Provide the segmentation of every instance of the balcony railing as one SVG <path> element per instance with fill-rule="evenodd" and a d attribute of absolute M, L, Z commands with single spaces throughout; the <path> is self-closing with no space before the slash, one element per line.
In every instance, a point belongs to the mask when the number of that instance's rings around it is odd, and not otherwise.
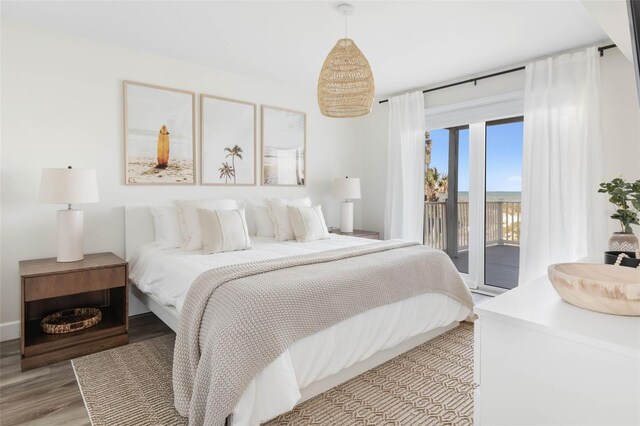
<path fill-rule="evenodd" d="M 519 245 L 521 214 L 521 203 L 508 201 L 491 201 L 486 203 L 485 219 L 486 225 L 486 245 Z M 425 215 L 424 238 L 425 244 L 437 249 L 447 250 L 447 232 L 450 226 L 447 222 L 447 202 L 425 202 Z M 469 202 L 458 202 L 458 218 L 456 228 L 456 240 L 459 251 L 469 249 Z"/>

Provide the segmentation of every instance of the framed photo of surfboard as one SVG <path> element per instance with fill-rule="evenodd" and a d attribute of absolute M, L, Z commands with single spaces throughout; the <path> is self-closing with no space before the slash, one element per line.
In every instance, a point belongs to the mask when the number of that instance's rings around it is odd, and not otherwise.
<path fill-rule="evenodd" d="M 269 106 L 262 106 L 262 185 L 294 186 L 306 186 L 306 113 Z"/>
<path fill-rule="evenodd" d="M 125 184 L 130 185 L 194 185 L 196 181 L 195 154 L 195 93 L 188 91 L 135 82 L 124 81 L 125 172 Z"/>
<path fill-rule="evenodd" d="M 256 185 L 256 105 L 252 103 L 200 94 L 201 105 L 200 109 L 201 119 L 201 185 Z"/>

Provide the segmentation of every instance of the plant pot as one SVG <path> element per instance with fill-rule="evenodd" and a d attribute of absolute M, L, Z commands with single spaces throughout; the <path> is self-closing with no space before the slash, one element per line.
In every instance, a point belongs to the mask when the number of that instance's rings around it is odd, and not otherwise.
<path fill-rule="evenodd" d="M 609 239 L 609 251 L 630 252 L 636 252 L 639 248 L 638 238 L 632 233 L 615 232 Z"/>

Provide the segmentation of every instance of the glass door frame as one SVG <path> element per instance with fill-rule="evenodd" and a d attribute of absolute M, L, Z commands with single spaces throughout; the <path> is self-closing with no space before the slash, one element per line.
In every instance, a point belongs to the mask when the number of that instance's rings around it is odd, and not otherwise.
<path fill-rule="evenodd" d="M 484 122 L 484 127 L 485 131 L 483 143 L 483 148 L 484 178 L 482 194 L 483 196 L 483 206 L 482 210 L 483 214 L 484 231 L 482 245 L 483 245 L 482 264 L 482 270 L 483 282 L 478 284 L 477 289 L 486 292 L 496 294 L 501 294 L 509 290 L 508 288 L 504 288 L 496 285 L 491 285 L 486 283 L 485 269 L 486 265 L 486 252 L 487 248 L 486 241 L 486 230 L 487 226 L 486 219 L 484 216 L 487 208 L 486 201 L 486 194 L 487 190 L 486 185 L 486 168 L 487 146 L 486 148 L 487 131 L 488 127 L 493 126 L 515 123 L 520 122 L 524 123 L 524 115 L 515 115 L 510 117 L 492 120 Z"/>
<path fill-rule="evenodd" d="M 464 125 L 446 127 L 449 132 L 449 147 L 448 168 L 449 184 L 447 196 L 447 223 L 456 223 L 456 233 L 448 232 L 447 239 L 447 254 L 451 256 L 455 247 L 457 251 L 458 190 L 459 134 L 460 130 L 469 129 L 469 253 L 468 273 L 459 272 L 470 289 L 493 294 L 499 294 L 508 290 L 500 287 L 485 284 L 486 232 L 486 149 L 487 127 L 492 125 L 523 121 L 523 115 L 519 114 L 499 119 L 477 122 Z"/>
<path fill-rule="evenodd" d="M 468 125 L 454 127 L 446 128 L 449 132 L 448 159 L 448 187 L 446 205 L 446 224 L 457 224 L 452 227 L 457 232 L 452 232 L 448 231 L 446 237 L 446 253 L 451 257 L 458 254 L 458 237 L 457 233 L 458 209 L 458 178 L 459 156 L 459 131 L 469 129 Z M 455 171 L 453 174 L 451 171 Z"/>
<path fill-rule="evenodd" d="M 468 286 L 473 289 L 481 289 L 485 287 L 484 280 L 485 250 L 484 251 L 485 213 L 484 207 L 485 199 L 485 186 L 486 130 L 486 122 L 469 123 L 469 241 L 469 273 L 462 275 Z"/>
<path fill-rule="evenodd" d="M 449 135 L 448 154 L 448 188 L 446 204 L 446 223 L 455 225 L 447 227 L 446 244 L 446 253 L 452 258 L 458 255 L 458 204 L 459 146 L 460 138 L 458 133 L 462 130 L 469 130 L 469 236 L 468 257 L 468 273 L 458 271 L 469 288 L 474 289 L 480 288 L 479 277 L 484 277 L 484 237 L 478 234 L 479 229 L 484 230 L 484 209 L 478 208 L 477 191 L 479 180 L 484 191 L 484 164 L 480 164 L 479 161 L 484 161 L 485 141 L 484 128 L 484 122 L 465 125 L 446 127 Z M 480 196 L 484 199 L 484 192 Z"/>

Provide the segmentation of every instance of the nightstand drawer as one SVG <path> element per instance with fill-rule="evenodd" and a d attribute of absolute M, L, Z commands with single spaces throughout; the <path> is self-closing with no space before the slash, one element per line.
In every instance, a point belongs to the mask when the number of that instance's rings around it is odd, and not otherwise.
<path fill-rule="evenodd" d="M 25 302 L 74 294 L 125 286 L 126 284 L 126 270 L 125 266 L 115 267 L 65 273 L 36 277 L 24 278 L 24 298 Z"/>

